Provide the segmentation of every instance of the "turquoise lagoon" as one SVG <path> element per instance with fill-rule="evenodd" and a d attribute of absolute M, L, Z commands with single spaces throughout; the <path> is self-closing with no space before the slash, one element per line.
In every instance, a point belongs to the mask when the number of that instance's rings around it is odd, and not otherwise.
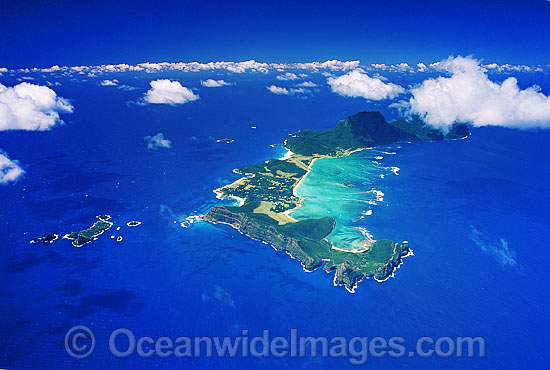
<path fill-rule="evenodd" d="M 384 193 L 377 188 L 386 176 L 392 176 L 398 174 L 398 167 L 383 166 L 384 158 L 395 153 L 390 150 L 367 149 L 353 153 L 348 156 L 337 158 L 322 158 L 315 160 L 311 166 L 311 170 L 295 189 L 295 195 L 305 200 L 302 205 L 291 212 L 290 216 L 298 220 L 310 218 L 331 217 L 335 218 L 335 228 L 327 238 L 336 248 L 348 251 L 357 251 L 364 250 L 367 245 L 374 240 L 368 229 L 368 217 L 374 212 L 374 208 L 383 201 Z"/>

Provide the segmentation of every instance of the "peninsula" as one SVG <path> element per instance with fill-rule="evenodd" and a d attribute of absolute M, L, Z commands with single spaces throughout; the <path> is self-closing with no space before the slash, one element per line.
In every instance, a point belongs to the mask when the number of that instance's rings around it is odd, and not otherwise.
<path fill-rule="evenodd" d="M 468 126 L 455 124 L 448 133 L 443 133 L 428 126 L 418 117 L 387 122 L 380 112 L 361 112 L 342 120 L 333 128 L 320 132 L 309 130 L 299 131 L 283 144 L 291 152 L 282 159 L 272 159 L 266 162 L 234 170 L 245 177 L 227 186 L 214 190 L 219 198 L 231 198 L 239 201 L 239 206 L 214 206 L 203 218 L 210 222 L 230 225 L 245 235 L 269 244 L 276 250 L 286 251 L 290 256 L 300 261 L 305 271 L 312 271 L 322 266 L 328 272 L 335 270 L 334 284 L 345 286 L 351 293 L 363 278 L 372 276 L 378 281 L 385 281 L 411 252 L 407 242 L 399 243 L 385 238 L 367 243 L 362 251 L 346 251 L 331 244 L 326 237 L 334 230 L 335 219 L 331 217 L 314 218 L 297 221 L 288 214 L 304 201 L 296 196 L 295 189 L 310 170 L 313 162 L 319 158 L 335 158 L 349 155 L 356 151 L 403 141 L 433 141 L 468 137 Z"/>

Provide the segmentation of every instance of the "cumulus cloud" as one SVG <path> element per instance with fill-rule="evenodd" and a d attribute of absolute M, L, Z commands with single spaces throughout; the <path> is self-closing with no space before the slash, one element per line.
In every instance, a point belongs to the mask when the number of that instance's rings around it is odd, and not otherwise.
<path fill-rule="evenodd" d="M 279 80 L 283 81 L 294 80 L 298 79 L 298 77 L 296 74 L 289 72 L 288 72 L 283 75 L 280 75 L 276 77 Z"/>
<path fill-rule="evenodd" d="M 191 62 L 179 62 L 171 63 L 167 62 L 155 63 L 148 62 L 132 65 L 124 63 L 113 65 L 67 66 L 54 66 L 46 68 L 19 69 L 18 72 L 27 73 L 32 72 L 74 74 L 90 73 L 97 74 L 101 73 L 137 71 L 144 71 L 147 73 L 154 73 L 164 71 L 175 71 L 192 72 L 224 70 L 233 73 L 267 73 L 270 71 L 284 72 L 286 70 L 307 70 L 313 72 L 319 72 L 320 70 L 341 71 L 345 71 L 354 69 L 358 67 L 360 63 L 359 61 L 345 61 L 331 60 L 323 62 L 291 63 L 267 63 L 251 60 L 240 62 L 230 62 L 222 61 L 205 63 Z M 0 69 L 0 72 L 7 72 L 7 69 Z M 299 77 L 304 77 L 302 73 Z"/>
<path fill-rule="evenodd" d="M 101 81 L 101 86 L 114 86 L 118 85 L 118 82 L 120 82 L 116 79 L 112 79 L 114 80 L 105 80 Z"/>
<path fill-rule="evenodd" d="M 352 97 L 361 97 L 370 100 L 381 100 L 389 98 L 394 98 L 405 91 L 404 87 L 391 83 L 387 83 L 378 78 L 374 78 L 367 75 L 364 71 L 358 69 L 338 77 L 330 77 L 326 80 L 331 87 L 332 91 L 340 95 Z"/>
<path fill-rule="evenodd" d="M 59 117 L 59 113 L 72 113 L 73 107 L 67 99 L 57 96 L 55 91 L 46 86 L 42 86 L 24 82 L 12 87 L 6 87 L 0 83 L 0 131 L 7 130 L 18 130 L 41 131 L 50 129 L 57 123 L 63 122 Z"/>
<path fill-rule="evenodd" d="M 251 60 L 242 62 L 228 62 L 222 61 L 205 63 L 191 62 L 180 62 L 170 63 L 166 62 L 156 63 L 148 62 L 132 65 L 124 63 L 113 65 L 67 66 L 54 66 L 46 68 L 25 68 L 14 71 L 21 73 L 59 73 L 63 75 L 86 74 L 96 75 L 115 72 L 133 72 L 142 71 L 148 73 L 154 73 L 166 71 L 198 72 L 205 71 L 226 71 L 232 73 L 268 73 L 272 71 L 284 73 L 288 71 L 292 72 L 301 78 L 308 77 L 299 71 L 306 71 L 312 73 L 321 73 L 326 75 L 331 71 L 350 71 L 360 67 L 367 71 L 399 73 L 431 72 L 437 69 L 437 63 L 410 65 L 406 63 L 390 64 L 377 63 L 361 66 L 359 61 L 342 61 L 334 60 L 322 62 L 292 63 L 267 63 Z M 549 71 L 550 65 L 517 65 L 492 63 L 483 66 L 495 73 L 505 73 L 524 72 L 529 73 Z M 0 73 L 9 71 L 5 68 L 0 68 Z M 285 75 L 280 76 L 284 79 Z"/>
<path fill-rule="evenodd" d="M 146 103 L 155 104 L 166 104 L 173 105 L 182 104 L 197 100 L 201 97 L 193 93 L 193 91 L 186 87 L 182 86 L 180 82 L 176 81 L 171 81 L 167 79 L 159 79 L 159 80 L 150 81 L 151 89 L 147 91 L 143 99 Z"/>
<path fill-rule="evenodd" d="M 418 70 L 419 72 L 423 72 L 427 70 L 428 67 L 423 63 L 421 62 L 420 61 L 417 65 Z"/>
<path fill-rule="evenodd" d="M 115 87 L 120 90 L 125 91 L 130 91 L 135 90 L 138 88 L 128 85 L 122 84 L 121 85 L 119 80 L 115 79 L 110 80 L 106 79 L 107 80 L 102 80 L 100 83 L 101 86 L 111 86 Z"/>
<path fill-rule="evenodd" d="M 165 149 L 171 148 L 171 146 L 172 142 L 164 137 L 163 133 L 158 133 L 152 136 L 146 136 L 144 139 L 146 140 L 148 149 L 156 150 L 162 148 L 167 148 Z"/>
<path fill-rule="evenodd" d="M 20 166 L 18 162 L 9 158 L 6 153 L 0 150 L 0 184 L 5 184 L 16 181 L 24 174 L 24 170 Z"/>
<path fill-rule="evenodd" d="M 295 85 L 298 87 L 318 87 L 316 86 L 318 85 L 311 81 L 305 81 L 303 82 Z"/>
<path fill-rule="evenodd" d="M 287 88 L 275 86 L 276 85 L 272 85 L 267 87 L 267 89 L 272 93 L 278 95 L 289 95 L 290 93 L 290 92 Z"/>
<path fill-rule="evenodd" d="M 231 83 L 221 80 L 208 79 L 204 81 L 202 79 L 201 81 L 201 85 L 205 87 L 219 87 L 231 85 Z"/>
<path fill-rule="evenodd" d="M 119 83 L 119 80 L 115 79 L 111 80 L 102 80 L 100 83 L 101 86 L 113 86 L 120 90 L 126 91 L 130 91 L 138 89 L 135 87 Z"/>
<path fill-rule="evenodd" d="M 311 93 L 311 91 L 303 88 L 292 88 L 288 89 L 284 87 L 280 87 L 275 85 L 271 85 L 266 88 L 272 93 L 278 95 L 287 95 L 306 94 Z"/>
<path fill-rule="evenodd" d="M 516 77 L 509 77 L 501 83 L 491 81 L 487 75 L 486 69 L 480 65 L 478 61 L 470 57 L 455 57 L 433 64 L 433 68 L 450 73 L 450 77 L 443 76 L 426 80 L 411 90 L 412 98 L 406 103 L 411 113 L 417 114 L 424 118 L 426 122 L 435 127 L 446 130 L 455 122 L 466 122 L 471 123 L 475 126 L 498 126 L 520 128 L 531 128 L 535 127 L 550 128 L 550 98 L 542 93 L 537 85 L 523 90 L 519 88 Z"/>
<path fill-rule="evenodd" d="M 310 92 L 309 90 L 302 88 L 291 88 L 290 90 L 290 94 L 305 94 Z"/>

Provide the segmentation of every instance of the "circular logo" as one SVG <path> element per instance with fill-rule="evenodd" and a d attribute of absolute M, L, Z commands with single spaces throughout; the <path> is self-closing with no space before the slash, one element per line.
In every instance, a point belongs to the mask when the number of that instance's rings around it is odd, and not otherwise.
<path fill-rule="evenodd" d="M 95 336 L 92 330 L 87 327 L 82 325 L 78 325 L 73 327 L 66 333 L 64 342 L 65 348 L 68 354 L 72 357 L 76 359 L 82 359 L 86 358 L 92 354 L 95 348 L 96 342 Z"/>

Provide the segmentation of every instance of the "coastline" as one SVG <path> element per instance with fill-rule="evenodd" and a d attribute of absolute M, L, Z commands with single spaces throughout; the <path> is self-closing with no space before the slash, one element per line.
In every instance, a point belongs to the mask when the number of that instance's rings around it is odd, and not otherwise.
<path fill-rule="evenodd" d="M 234 229 L 242 235 L 243 235 L 255 241 L 258 241 L 264 244 L 268 245 L 278 252 L 282 250 L 281 249 L 277 249 L 274 245 L 265 241 L 255 237 L 249 234 L 244 232 L 234 225 L 233 224 L 221 221 L 215 221 L 205 220 L 208 222 L 214 225 L 219 224 L 221 224 L 229 226 Z M 291 259 L 295 260 L 299 262 L 304 272 L 311 273 L 317 270 L 317 268 L 312 270 L 308 270 L 300 259 L 294 256 L 287 250 L 283 250 L 285 253 L 291 257 Z"/>
<path fill-rule="evenodd" d="M 285 149 L 288 151 L 281 157 L 277 159 L 281 160 L 286 160 L 290 158 L 294 153 L 287 148 L 285 146 Z"/>
<path fill-rule="evenodd" d="M 400 257 L 400 261 L 398 265 L 393 268 L 391 273 L 384 279 L 379 279 L 372 275 L 370 276 L 364 276 L 360 280 L 356 281 L 354 285 L 350 287 L 344 284 L 338 283 L 336 281 L 337 278 L 336 273 L 333 280 L 333 286 L 337 287 L 343 285 L 348 292 L 353 294 L 358 286 L 364 279 L 368 279 L 372 276 L 375 281 L 379 283 L 383 283 L 387 281 L 391 278 L 395 278 L 395 272 L 404 264 L 403 259 L 410 256 L 414 256 L 413 250 L 409 248 L 409 252 L 405 255 Z"/>
<path fill-rule="evenodd" d="M 402 259 L 410 256 L 414 256 L 414 254 L 413 250 L 409 248 L 409 252 L 405 255 L 400 257 L 401 259 L 400 263 L 396 266 L 393 269 L 390 275 L 388 275 L 385 279 L 381 280 L 374 277 L 374 280 L 379 283 L 381 283 L 385 282 L 391 278 L 394 278 L 396 270 L 400 268 L 403 263 L 403 261 Z"/>
<path fill-rule="evenodd" d="M 314 163 L 317 159 L 321 159 L 319 157 L 317 158 L 313 158 L 311 162 L 309 163 L 307 172 L 302 177 L 294 186 L 293 189 L 293 195 L 301 199 L 296 193 L 297 189 L 299 186 L 304 180 L 306 178 L 313 168 Z M 293 210 L 288 210 L 291 211 Z"/>
<path fill-rule="evenodd" d="M 212 191 L 216 194 L 216 198 L 221 200 L 230 199 L 236 200 L 238 203 L 239 208 L 240 206 L 244 205 L 244 199 L 238 197 L 233 195 L 225 196 L 222 194 L 221 189 L 223 189 L 225 186 L 224 187 L 216 189 L 215 189 Z M 237 181 L 241 181 L 243 179 L 241 179 Z"/>
<path fill-rule="evenodd" d="M 244 199 L 232 195 L 228 196 L 224 196 L 222 192 L 222 189 L 233 186 L 234 185 L 248 178 L 247 176 L 243 176 L 232 183 L 213 190 L 213 191 L 216 195 L 216 198 L 221 200 L 228 199 L 233 199 L 237 201 L 239 207 L 243 205 L 244 205 Z M 232 171 L 235 173 L 240 174 L 236 168 Z"/>
<path fill-rule="evenodd" d="M 253 240 L 257 241 L 270 246 L 276 251 L 283 251 L 293 259 L 298 261 L 305 272 L 310 273 L 316 271 L 321 268 L 327 273 L 330 274 L 334 269 L 333 285 L 334 287 L 343 286 L 350 293 L 355 293 L 358 286 L 364 279 L 369 279 L 372 277 L 376 282 L 381 283 L 386 282 L 390 278 L 395 277 L 395 273 L 403 264 L 403 258 L 409 257 L 414 255 L 413 250 L 407 247 L 408 251 L 407 254 L 398 256 L 398 263 L 394 265 L 390 273 L 383 279 L 378 279 L 376 276 L 376 272 L 372 272 L 368 274 L 364 274 L 358 279 L 354 281 L 352 285 L 349 285 L 344 282 L 337 283 L 339 276 L 339 271 L 336 267 L 326 268 L 325 263 L 329 261 L 328 259 L 323 259 L 323 263 L 310 270 L 306 268 L 304 263 L 300 258 L 296 258 L 288 249 L 280 248 L 271 243 L 258 238 L 251 234 L 242 230 L 237 226 L 229 222 L 209 220 L 207 218 L 206 221 L 214 225 L 219 224 L 227 225 L 234 229 L 240 234 L 248 237 Z"/>
<path fill-rule="evenodd" d="M 342 252 L 351 253 L 361 253 L 367 251 L 368 249 L 359 250 L 357 249 L 348 250 L 340 248 L 335 246 L 331 243 L 332 247 L 332 249 L 337 250 Z M 330 242 L 329 240 L 325 238 L 325 240 L 329 241 Z M 369 245 L 371 244 L 373 243 L 369 243 Z"/>
<path fill-rule="evenodd" d="M 291 216 L 291 213 L 297 209 L 303 207 L 303 203 L 305 199 L 298 196 L 297 191 L 298 188 L 313 169 L 314 162 L 320 159 L 334 159 L 346 157 L 350 156 L 355 153 L 366 150 L 373 149 L 373 147 L 366 147 L 353 150 L 348 153 L 338 156 L 326 156 L 313 158 L 311 162 L 309 163 L 307 172 L 302 177 L 293 187 L 293 196 L 294 196 L 300 199 L 300 203 L 295 207 L 284 212 L 285 215 L 291 219 L 297 222 L 297 220 Z M 331 242 L 326 238 L 324 239 L 332 245 L 332 249 L 348 253 L 360 253 L 364 252 L 368 250 L 368 246 L 372 245 L 375 241 L 369 233 L 361 228 L 359 228 L 365 239 L 362 243 L 363 249 L 359 249 L 355 248 L 349 250 L 337 247 Z M 290 150 L 288 152 L 292 153 Z M 287 159 L 291 157 L 289 156 Z"/>
<path fill-rule="evenodd" d="M 356 270 L 348 271 L 345 262 L 339 261 L 335 264 L 326 265 L 330 259 L 324 260 L 323 264 L 312 269 L 305 268 L 310 267 L 302 258 L 298 258 L 284 246 L 263 240 L 261 236 L 261 229 L 257 229 L 258 233 L 248 227 L 248 221 L 241 225 L 230 219 L 225 219 L 223 214 L 218 217 L 201 217 L 202 219 L 214 224 L 224 224 L 230 226 L 241 234 L 255 240 L 269 245 L 276 251 L 284 251 L 293 259 L 297 259 L 305 272 L 312 272 L 325 264 L 324 270 L 329 273 L 336 269 L 333 281 L 334 286 L 344 285 L 348 292 L 354 293 L 358 285 L 363 279 L 372 277 L 378 281 L 382 282 L 393 276 L 395 271 L 403 263 L 400 259 L 413 254 L 408 251 L 406 255 L 398 256 L 399 260 L 390 259 L 380 271 L 372 270 L 355 277 Z M 371 147 L 358 148 L 353 150 L 342 150 L 333 155 L 302 155 L 294 153 L 285 146 L 286 152 L 277 160 L 296 165 L 306 171 L 292 186 L 292 196 L 298 199 L 293 201 L 294 207 L 281 213 L 294 222 L 301 222 L 291 216 L 293 211 L 303 206 L 306 199 L 298 196 L 298 188 L 313 169 L 317 160 L 322 158 L 333 159 L 347 157 L 357 152 L 375 148 Z M 324 236 L 323 240 L 328 243 L 327 247 L 337 253 L 341 253 L 355 255 L 360 258 L 375 245 L 380 242 L 385 243 L 384 239 L 376 242 L 368 232 L 359 228 L 365 240 L 358 240 L 359 245 L 354 245 L 349 249 L 344 249 L 336 246 Z M 246 192 L 243 197 L 232 195 L 225 195 L 223 189 L 231 187 L 255 176 L 254 173 L 249 173 L 229 184 L 214 190 L 217 199 L 233 199 L 237 201 L 239 207 L 244 205 L 246 200 Z M 243 173 L 236 168 L 233 172 L 243 175 Z"/>

